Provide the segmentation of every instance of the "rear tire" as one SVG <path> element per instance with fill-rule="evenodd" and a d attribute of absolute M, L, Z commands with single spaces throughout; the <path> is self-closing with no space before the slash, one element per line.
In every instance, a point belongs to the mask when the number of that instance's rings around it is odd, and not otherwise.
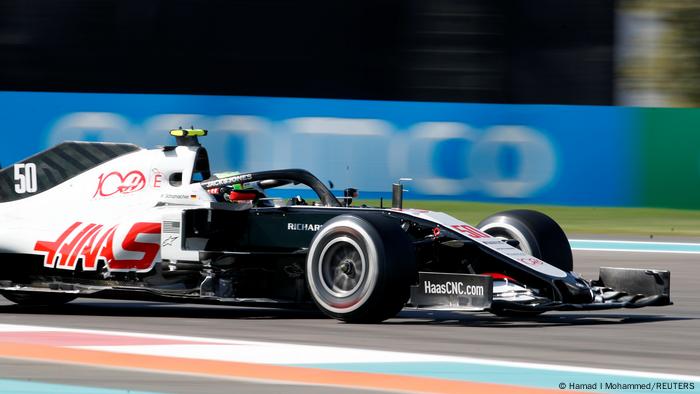
<path fill-rule="evenodd" d="M 77 296 L 68 294 L 56 293 L 25 292 L 16 291 L 6 292 L 2 292 L 2 295 L 7 299 L 19 305 L 26 306 L 53 306 L 65 304 L 77 298 Z"/>
<path fill-rule="evenodd" d="M 306 277 L 311 297 L 317 306 L 328 316 L 350 323 L 377 323 L 395 316 L 404 306 L 409 296 L 410 282 L 412 272 L 409 264 L 413 262 L 412 246 L 406 235 L 393 220 L 380 217 L 366 219 L 348 215 L 342 215 L 328 221 L 312 240 L 306 264 Z"/>

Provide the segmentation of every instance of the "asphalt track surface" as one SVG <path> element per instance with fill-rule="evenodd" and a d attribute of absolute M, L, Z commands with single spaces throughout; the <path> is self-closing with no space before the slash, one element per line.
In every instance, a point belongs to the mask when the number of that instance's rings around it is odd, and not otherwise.
<path fill-rule="evenodd" d="M 325 318 L 316 312 L 202 306 L 104 300 L 77 300 L 62 307 L 18 307 L 3 299 L 0 303 L 0 323 L 139 332 L 161 334 L 337 346 L 463 356 L 505 360 L 691 375 L 700 375 L 700 292 L 697 287 L 700 268 L 700 254 L 637 253 L 575 251 L 575 270 L 588 279 L 596 277 L 599 266 L 670 269 L 671 273 L 671 294 L 675 305 L 667 307 L 588 312 L 551 312 L 537 318 L 525 319 L 500 318 L 486 313 L 467 314 L 405 310 L 396 318 L 378 325 L 352 325 Z M 212 392 L 273 393 L 288 392 L 325 393 L 358 393 L 362 390 L 266 384 L 148 373 L 141 373 L 45 363 L 0 359 L 0 378 L 97 387 L 176 393 Z"/>

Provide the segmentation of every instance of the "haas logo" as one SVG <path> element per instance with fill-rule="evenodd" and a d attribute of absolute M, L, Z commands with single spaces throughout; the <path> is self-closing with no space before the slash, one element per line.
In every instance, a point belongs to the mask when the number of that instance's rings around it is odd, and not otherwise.
<path fill-rule="evenodd" d="M 95 271 L 100 260 L 106 263 L 110 271 L 147 271 L 151 269 L 160 250 L 160 243 L 161 223 L 138 222 L 134 224 L 120 242 L 115 242 L 118 226 L 107 227 L 99 224 L 75 222 L 54 241 L 37 241 L 33 250 L 44 253 L 44 267 L 75 270 L 78 260 L 82 260 L 82 267 L 84 271 Z"/>
<path fill-rule="evenodd" d="M 114 171 L 107 174 L 101 174 L 98 179 L 98 185 L 93 197 L 109 197 L 118 194 L 128 194 L 140 191 L 146 186 L 146 178 L 142 172 L 134 170 L 125 174 L 125 175 L 117 171 Z"/>

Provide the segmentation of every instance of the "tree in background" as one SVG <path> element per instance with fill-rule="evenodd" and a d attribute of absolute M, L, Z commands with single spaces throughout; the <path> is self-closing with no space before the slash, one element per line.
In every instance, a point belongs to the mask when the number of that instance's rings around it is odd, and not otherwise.
<path fill-rule="evenodd" d="M 616 48 L 617 56 L 617 104 L 628 105 L 674 107 L 679 106 L 700 106 L 700 2 L 693 0 L 658 1 L 650 0 L 624 0 L 619 3 L 618 14 L 618 28 Z"/>

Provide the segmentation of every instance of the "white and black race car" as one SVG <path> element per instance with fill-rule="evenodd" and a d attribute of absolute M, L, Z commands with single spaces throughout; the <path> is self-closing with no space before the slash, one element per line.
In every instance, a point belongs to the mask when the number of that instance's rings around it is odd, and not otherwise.
<path fill-rule="evenodd" d="M 92 142 L 66 142 L 0 170 L 0 294 L 19 304 L 59 304 L 81 297 L 134 299 L 283 307 L 314 304 L 329 316 L 349 322 L 378 322 L 396 315 L 404 306 L 453 310 L 487 310 L 500 315 L 533 315 L 552 310 L 582 310 L 669 305 L 669 271 L 602 268 L 599 279 L 589 282 L 574 274 L 571 249 L 563 231 L 550 217 L 534 211 L 516 210 L 495 214 L 474 227 L 444 213 L 402 208 L 402 185 L 394 184 L 392 208 L 352 206 L 353 189 L 347 189 L 344 197 L 336 197 L 322 182 L 305 170 L 289 169 L 211 176 L 207 153 L 196 138 L 207 132 L 200 129 L 172 130 L 178 145 L 147 150 L 131 144 Z M 306 187 L 313 191 L 314 199 L 272 197 L 276 191 Z"/>

